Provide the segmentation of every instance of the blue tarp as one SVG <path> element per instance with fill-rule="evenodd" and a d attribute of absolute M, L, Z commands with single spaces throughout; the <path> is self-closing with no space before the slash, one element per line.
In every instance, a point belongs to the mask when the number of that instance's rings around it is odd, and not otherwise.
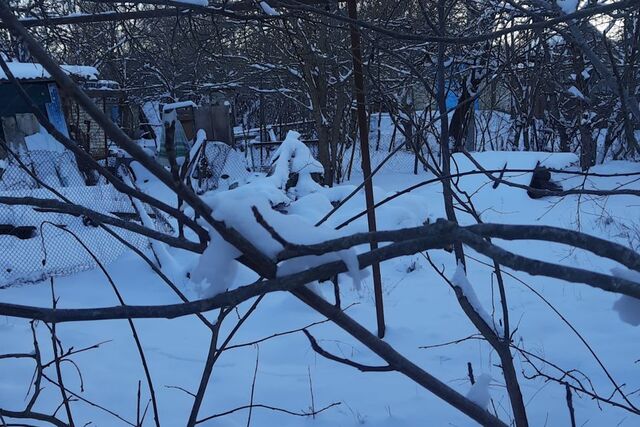
<path fill-rule="evenodd" d="M 69 134 L 65 118 L 62 109 L 61 101 L 57 87 L 54 83 L 50 83 L 48 86 L 49 93 L 51 101 L 45 104 L 46 109 L 49 120 L 57 130 L 67 137 L 69 137 Z"/>

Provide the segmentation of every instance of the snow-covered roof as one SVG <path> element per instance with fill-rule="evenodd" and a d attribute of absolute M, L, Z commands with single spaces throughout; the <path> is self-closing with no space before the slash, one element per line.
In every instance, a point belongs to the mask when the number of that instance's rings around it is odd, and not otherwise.
<path fill-rule="evenodd" d="M 11 72 L 17 79 L 22 80 L 50 79 L 52 77 L 47 70 L 40 64 L 34 63 L 12 62 L 6 62 Z M 89 80 L 97 80 L 99 75 L 98 71 L 95 67 L 89 66 L 62 64 L 60 66 L 67 74 Z M 8 80 L 7 76 L 1 68 L 0 71 L 0 81 Z"/>
<path fill-rule="evenodd" d="M 93 81 L 86 82 L 83 86 L 84 89 L 109 91 L 107 90 L 117 91 L 121 89 L 120 85 L 118 82 L 110 80 L 91 80 Z"/>
<path fill-rule="evenodd" d="M 166 104 L 163 107 L 163 112 L 168 112 L 177 109 L 188 107 L 196 107 L 196 104 L 192 101 L 179 101 L 181 102 L 177 102 Z"/>
<path fill-rule="evenodd" d="M 208 6 L 208 0 L 173 0 L 177 3 L 180 3 L 193 5 L 198 6 Z"/>

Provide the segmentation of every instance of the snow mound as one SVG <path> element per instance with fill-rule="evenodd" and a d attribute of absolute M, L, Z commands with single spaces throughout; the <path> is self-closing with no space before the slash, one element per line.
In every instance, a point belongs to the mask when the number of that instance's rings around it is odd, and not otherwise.
<path fill-rule="evenodd" d="M 272 166 L 268 177 L 277 188 L 286 189 L 292 173 L 297 175 L 297 181 L 295 185 L 294 196 L 302 196 L 318 190 L 321 186 L 312 179 L 312 174 L 324 174 L 324 169 L 320 162 L 315 159 L 306 145 L 300 141 L 300 134 L 295 131 L 289 131 L 285 139 L 276 150 L 272 156 L 271 162 Z"/>
<path fill-rule="evenodd" d="M 254 208 L 271 229 L 289 244 L 296 245 L 308 245 L 342 237 L 346 232 L 335 230 L 328 225 L 315 227 L 314 222 L 332 206 L 330 202 L 323 194 L 316 192 L 323 188 L 312 180 L 311 173 L 323 173 L 322 165 L 312 156 L 310 150 L 299 140 L 300 134 L 290 131 L 285 140 L 274 154 L 271 174 L 266 177 L 258 177 L 252 181 L 233 189 L 206 194 L 203 199 L 212 209 L 213 217 L 238 232 L 255 245 L 259 251 L 274 260 L 285 247 L 258 219 Z M 235 276 L 239 252 L 219 236 L 216 231 L 210 230 L 211 241 L 207 249 L 200 259 L 192 277 L 195 283 L 204 283 L 206 296 L 211 296 L 228 289 Z M 281 276 L 296 273 L 329 262 L 340 260 L 344 262 L 355 287 L 359 288 L 362 278 L 355 250 L 349 249 L 317 256 L 307 256 L 286 260 L 279 265 L 277 275 Z M 286 188 L 292 173 L 298 174 L 296 186 Z M 289 209 L 288 214 L 280 210 Z"/>

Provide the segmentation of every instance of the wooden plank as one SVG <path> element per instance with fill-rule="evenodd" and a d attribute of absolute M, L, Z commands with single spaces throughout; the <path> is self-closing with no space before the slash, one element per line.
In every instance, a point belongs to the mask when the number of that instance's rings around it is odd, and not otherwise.
<path fill-rule="evenodd" d="M 24 134 L 21 133 L 17 125 L 15 116 L 9 116 L 7 117 L 3 117 L 1 118 L 4 135 L 5 140 L 9 146 L 13 151 L 18 152 L 25 149 L 26 145 L 24 139 Z"/>

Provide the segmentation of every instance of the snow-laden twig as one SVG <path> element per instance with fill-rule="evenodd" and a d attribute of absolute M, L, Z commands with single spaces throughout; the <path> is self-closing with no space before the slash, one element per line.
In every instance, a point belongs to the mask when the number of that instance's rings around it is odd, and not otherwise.
<path fill-rule="evenodd" d="M 474 310 L 482 319 L 486 324 L 492 327 L 497 336 L 502 336 L 503 333 L 500 328 L 496 324 L 480 302 L 472 285 L 468 279 L 463 265 L 459 263 L 451 279 L 451 281 L 454 286 L 458 288 Z"/>

